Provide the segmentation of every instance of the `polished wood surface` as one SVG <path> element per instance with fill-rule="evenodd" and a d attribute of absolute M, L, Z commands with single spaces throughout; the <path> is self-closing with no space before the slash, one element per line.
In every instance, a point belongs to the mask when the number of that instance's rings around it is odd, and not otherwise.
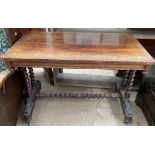
<path fill-rule="evenodd" d="M 83 33 L 77 32 L 29 32 L 22 37 L 3 57 L 6 63 L 10 68 L 15 67 L 29 67 L 27 66 L 36 67 L 67 67 L 73 68 L 71 67 L 78 68 L 97 68 L 120 69 L 147 69 L 147 67 L 154 63 L 154 60 L 137 40 L 132 36 L 128 34 L 120 33 L 87 33 L 81 32 Z"/>

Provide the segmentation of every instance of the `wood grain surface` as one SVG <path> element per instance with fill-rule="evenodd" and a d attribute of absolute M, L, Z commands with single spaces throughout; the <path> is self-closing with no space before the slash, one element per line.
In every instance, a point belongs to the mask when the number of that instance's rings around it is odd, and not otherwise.
<path fill-rule="evenodd" d="M 9 49 L 8 53 L 3 56 L 3 58 L 6 63 L 10 68 L 15 67 L 29 67 L 27 66 L 36 67 L 55 67 L 78 68 L 96 68 L 119 69 L 135 69 L 139 70 L 148 69 L 148 67 L 155 62 L 153 58 L 149 54 L 143 47 L 132 35 L 121 33 L 101 33 L 67 32 L 30 32 L 26 34 Z"/>

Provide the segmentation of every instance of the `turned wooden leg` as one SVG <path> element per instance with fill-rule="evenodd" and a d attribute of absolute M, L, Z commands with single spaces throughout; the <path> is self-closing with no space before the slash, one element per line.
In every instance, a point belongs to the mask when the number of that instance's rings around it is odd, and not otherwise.
<path fill-rule="evenodd" d="M 123 79 L 122 86 L 121 84 L 122 89 L 126 89 L 125 88 L 127 85 L 128 78 L 129 74 L 129 70 L 125 70 L 127 71 L 124 71 L 123 75 Z"/>
<path fill-rule="evenodd" d="M 121 89 L 120 93 L 121 91 L 121 96 L 120 98 L 122 106 L 122 107 L 124 114 L 124 122 L 127 123 L 131 122 L 132 118 L 132 113 L 130 99 L 130 95 L 133 83 L 135 76 L 136 71 L 135 70 L 131 70 L 128 74 L 129 74 L 126 80 L 125 79 L 126 89 L 122 91 Z"/>
<path fill-rule="evenodd" d="M 130 72 L 129 79 L 127 81 L 127 89 L 125 95 L 126 98 L 130 98 L 130 94 L 133 84 L 135 76 L 136 71 L 135 70 L 131 70 Z"/>
<path fill-rule="evenodd" d="M 21 68 L 23 75 L 25 83 L 24 92 L 24 103 L 23 112 L 23 116 L 25 121 L 29 126 L 31 123 L 31 119 L 32 119 L 30 115 L 29 116 L 29 111 L 32 104 L 32 89 L 29 77 L 27 71 L 27 69 L 25 68 Z"/>
<path fill-rule="evenodd" d="M 29 67 L 29 69 L 28 67 L 29 71 L 31 83 L 32 88 L 34 88 L 35 84 L 35 77 L 33 72 L 33 68 Z"/>
<path fill-rule="evenodd" d="M 125 92 L 124 103 L 125 108 L 124 111 L 125 109 L 125 113 L 124 122 L 126 123 L 131 122 L 132 118 L 132 113 L 130 99 L 130 95 L 134 80 L 136 71 L 135 70 L 131 70 L 130 72 L 129 79 L 127 81 L 127 88 Z"/>
<path fill-rule="evenodd" d="M 35 80 L 34 71 L 33 73 L 33 68 L 29 67 L 28 70 L 29 68 L 29 73 L 30 77 L 29 75 L 30 78 L 32 90 L 32 94 L 34 90 L 35 90 L 37 94 L 40 93 L 41 85 L 40 81 L 39 80 Z"/>
<path fill-rule="evenodd" d="M 32 94 L 30 81 L 27 71 L 27 69 L 26 68 L 22 68 L 24 78 L 25 84 L 25 89 L 24 87 L 25 91 L 24 89 L 25 93 L 29 96 L 27 97 L 32 97 Z"/>
<path fill-rule="evenodd" d="M 41 82 L 37 80 L 36 82 L 34 75 L 33 70 L 32 68 L 28 68 L 29 70 L 30 77 L 28 76 L 27 69 L 25 68 L 21 68 L 21 72 L 22 71 L 25 83 L 25 85 L 23 89 L 24 91 L 23 90 L 24 100 L 23 115 L 25 122 L 29 125 L 31 125 L 32 115 L 32 114 L 36 100 L 37 99 L 36 94 L 38 94 L 39 93 L 41 88 Z"/>

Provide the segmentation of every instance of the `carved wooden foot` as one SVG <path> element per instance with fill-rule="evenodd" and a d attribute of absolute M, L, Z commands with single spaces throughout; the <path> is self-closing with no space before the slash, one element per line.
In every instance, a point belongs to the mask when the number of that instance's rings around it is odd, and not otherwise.
<path fill-rule="evenodd" d="M 40 93 L 41 85 L 40 81 L 36 80 L 35 79 L 34 75 L 33 70 L 32 68 L 28 68 L 29 70 L 29 75 L 31 76 L 28 76 L 27 69 L 25 68 L 21 68 L 23 75 L 25 83 L 24 89 L 23 92 L 24 100 L 23 113 L 23 117 L 25 121 L 28 125 L 31 125 L 32 115 L 32 114 L 35 104 L 37 98 L 36 95 Z"/>
<path fill-rule="evenodd" d="M 121 86 L 120 95 L 121 95 L 120 99 L 124 115 L 124 123 L 128 123 L 131 122 L 132 118 L 132 113 L 130 99 L 130 94 L 134 79 L 136 71 L 134 70 L 129 71 L 131 72 L 125 72 L 129 75 L 125 75 L 127 76 L 125 77 L 123 82 L 122 83 L 123 89 Z M 123 90 L 124 88 L 125 85 L 125 90 Z"/>
<path fill-rule="evenodd" d="M 124 98 L 122 101 L 122 106 L 124 114 L 124 123 L 130 123 L 132 119 L 132 115 L 131 104 L 129 99 Z"/>

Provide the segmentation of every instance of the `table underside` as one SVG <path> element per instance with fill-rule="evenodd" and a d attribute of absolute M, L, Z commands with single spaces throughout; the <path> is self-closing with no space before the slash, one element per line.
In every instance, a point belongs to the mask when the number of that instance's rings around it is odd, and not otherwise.
<path fill-rule="evenodd" d="M 32 67 L 27 67 L 29 68 L 23 67 L 18 67 L 18 71 L 23 75 L 23 96 L 24 100 L 23 109 L 23 117 L 26 122 L 27 122 L 29 126 L 31 123 L 32 118 L 32 114 L 36 100 L 38 99 L 36 98 L 42 97 L 61 98 L 79 98 L 83 99 L 88 98 L 88 99 L 101 98 L 117 98 L 119 99 L 122 106 L 123 111 L 124 115 L 124 122 L 127 123 L 131 122 L 132 118 L 132 113 L 130 101 L 130 94 L 132 87 L 136 71 L 137 70 L 125 70 L 124 73 L 123 79 L 120 79 L 115 77 L 115 80 L 113 80 L 113 83 L 115 82 L 115 84 L 112 84 L 114 86 L 110 88 L 106 87 L 112 91 L 110 93 L 104 94 L 87 94 L 89 93 L 83 94 L 61 93 L 52 93 L 40 94 L 41 84 L 41 82 L 35 79 L 35 78 Z"/>

